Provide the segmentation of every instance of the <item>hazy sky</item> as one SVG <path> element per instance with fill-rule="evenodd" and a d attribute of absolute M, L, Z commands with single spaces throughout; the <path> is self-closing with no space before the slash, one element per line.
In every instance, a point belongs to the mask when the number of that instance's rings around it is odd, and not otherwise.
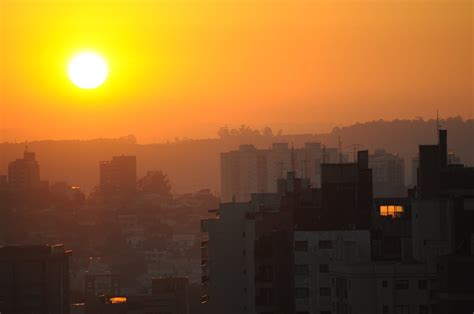
<path fill-rule="evenodd" d="M 287 131 L 322 131 L 334 126 L 375 119 L 433 117 L 438 107 L 442 116 L 461 115 L 468 118 L 473 116 L 473 6 L 471 0 L 398 0 L 346 1 L 338 0 L 69 0 L 0 0 L 0 129 L 4 129 L 0 139 L 78 138 L 109 137 L 134 134 L 143 142 L 181 137 L 214 137 L 219 126 L 246 124 L 256 127 L 267 125 Z M 68 62 L 74 54 L 84 50 L 95 51 L 106 58 L 111 70 L 107 83 L 95 90 L 80 90 L 69 81 L 66 71 Z"/>

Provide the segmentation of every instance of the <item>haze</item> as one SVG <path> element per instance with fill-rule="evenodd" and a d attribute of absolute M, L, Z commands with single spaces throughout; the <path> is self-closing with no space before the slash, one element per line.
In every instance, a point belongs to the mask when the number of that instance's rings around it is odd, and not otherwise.
<path fill-rule="evenodd" d="M 50 1 L 0 0 L 0 28 L 1 140 L 80 139 L 135 134 L 140 142 L 162 141 L 179 137 L 213 137 L 220 126 L 245 124 L 258 128 L 266 125 L 290 132 L 326 131 L 335 126 L 376 119 L 413 118 L 417 116 L 434 117 L 437 109 L 446 116 L 460 115 L 466 118 L 473 117 L 472 27 L 473 1 L 322 1 L 285 0 L 235 1 L 160 1 L 126 0 L 121 1 L 91 0 Z M 67 80 L 66 65 L 71 56 L 84 49 L 92 49 L 102 54 L 110 65 L 110 76 L 105 85 L 94 91 L 78 90 Z"/>

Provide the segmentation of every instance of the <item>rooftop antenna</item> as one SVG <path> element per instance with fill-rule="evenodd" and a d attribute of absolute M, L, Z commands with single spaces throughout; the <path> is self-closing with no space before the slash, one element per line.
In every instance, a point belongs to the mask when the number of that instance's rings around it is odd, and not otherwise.
<path fill-rule="evenodd" d="M 363 148 L 365 146 L 361 144 L 353 144 L 346 147 L 348 148 L 352 148 L 353 150 L 353 159 L 354 163 L 357 163 L 357 151 L 359 148 Z"/>
<path fill-rule="evenodd" d="M 438 139 L 438 145 L 439 143 L 439 131 L 441 127 L 439 120 L 439 111 L 437 108 L 436 113 L 436 135 Z"/>

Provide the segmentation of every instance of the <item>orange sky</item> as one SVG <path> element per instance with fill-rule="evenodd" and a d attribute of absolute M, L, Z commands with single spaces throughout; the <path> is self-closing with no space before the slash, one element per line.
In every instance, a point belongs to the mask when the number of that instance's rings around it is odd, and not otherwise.
<path fill-rule="evenodd" d="M 19 140 L 107 137 L 135 134 L 141 142 L 160 141 L 177 137 L 214 137 L 219 126 L 247 124 L 257 128 L 267 125 L 287 131 L 322 131 L 334 126 L 375 119 L 433 117 L 438 107 L 442 116 L 461 115 L 466 118 L 473 117 L 473 6 L 471 0 L 358 0 L 52 0 L 0 0 L 0 130 L 0 140 Z M 95 51 L 105 57 L 111 69 L 107 83 L 96 90 L 81 90 L 71 84 L 66 75 L 67 62 L 76 53 L 85 49 Z"/>

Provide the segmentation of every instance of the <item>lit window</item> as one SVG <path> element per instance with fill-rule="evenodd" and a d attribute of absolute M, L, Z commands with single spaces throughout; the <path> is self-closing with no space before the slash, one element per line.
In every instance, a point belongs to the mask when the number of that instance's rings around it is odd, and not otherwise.
<path fill-rule="evenodd" d="M 125 303 L 127 302 L 127 298 L 125 297 L 115 296 L 117 297 L 111 297 L 109 298 L 109 302 L 113 304 Z"/>
<path fill-rule="evenodd" d="M 381 205 L 379 206 L 380 216 L 391 216 L 392 218 L 399 217 L 404 213 L 404 207 L 400 205 Z"/>

